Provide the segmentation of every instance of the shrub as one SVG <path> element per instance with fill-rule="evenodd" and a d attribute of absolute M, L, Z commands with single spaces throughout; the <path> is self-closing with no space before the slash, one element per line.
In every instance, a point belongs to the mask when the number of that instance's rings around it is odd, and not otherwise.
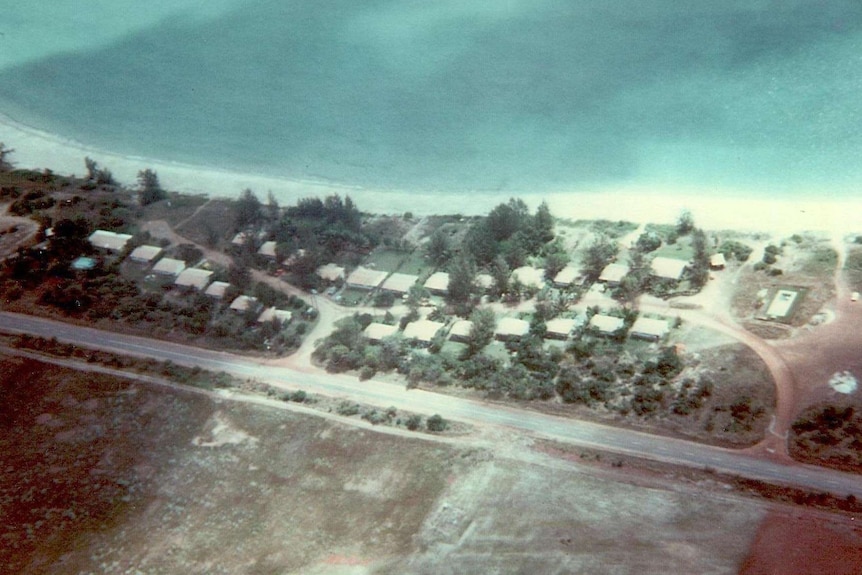
<path fill-rule="evenodd" d="M 357 404 L 349 401 L 342 401 L 337 408 L 337 414 L 344 416 L 353 416 L 359 413 L 361 407 Z"/>
<path fill-rule="evenodd" d="M 406 420 L 405 424 L 408 430 L 415 431 L 421 426 L 422 416 L 413 414 Z"/>
<path fill-rule="evenodd" d="M 446 430 L 448 426 L 448 422 L 438 414 L 435 414 L 427 419 L 426 424 L 426 428 L 431 432 L 442 432 Z"/>

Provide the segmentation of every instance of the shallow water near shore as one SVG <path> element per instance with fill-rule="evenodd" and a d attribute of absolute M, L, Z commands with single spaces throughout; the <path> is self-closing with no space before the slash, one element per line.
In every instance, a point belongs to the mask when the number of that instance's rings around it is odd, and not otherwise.
<path fill-rule="evenodd" d="M 717 3 L 620 0 L 600 5 L 562 0 L 454 1 L 323 0 L 318 2 L 260 0 L 180 1 L 148 3 L 59 0 L 10 6 L 0 30 L 0 111 L 20 122 L 110 152 L 268 175 L 428 193 L 479 190 L 502 195 L 587 190 L 624 185 L 741 189 L 785 197 L 816 191 L 824 196 L 856 197 L 862 177 L 862 97 L 862 4 L 854 0 Z"/>

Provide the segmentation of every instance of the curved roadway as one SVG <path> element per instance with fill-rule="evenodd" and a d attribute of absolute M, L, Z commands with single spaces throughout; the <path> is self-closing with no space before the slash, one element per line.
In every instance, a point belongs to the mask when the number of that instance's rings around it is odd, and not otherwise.
<path fill-rule="evenodd" d="M 78 326 L 30 316 L 0 312 L 0 331 L 29 334 L 61 340 L 85 347 L 153 358 L 216 371 L 222 370 L 243 377 L 255 378 L 276 386 L 350 398 L 360 402 L 386 407 L 391 405 L 426 414 L 438 413 L 447 418 L 484 425 L 501 425 L 577 445 L 626 454 L 702 469 L 707 467 L 746 478 L 802 487 L 819 492 L 829 492 L 841 497 L 851 494 L 862 498 L 862 482 L 858 476 L 824 468 L 755 457 L 750 454 L 686 441 L 516 409 L 417 390 L 406 390 L 404 386 L 371 380 L 362 382 L 355 377 L 305 372 L 269 365 L 253 358 Z"/>

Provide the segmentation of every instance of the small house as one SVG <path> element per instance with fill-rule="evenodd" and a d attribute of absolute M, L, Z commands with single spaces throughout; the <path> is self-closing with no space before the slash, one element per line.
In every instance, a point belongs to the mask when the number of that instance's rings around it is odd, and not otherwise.
<path fill-rule="evenodd" d="M 194 288 L 198 290 L 204 290 L 207 286 L 213 273 L 212 271 L 195 268 L 187 268 L 179 273 L 174 282 L 175 285 L 182 287 Z"/>
<path fill-rule="evenodd" d="M 473 322 L 469 320 L 458 320 L 453 325 L 449 333 L 449 339 L 453 341 L 464 342 L 468 342 L 473 325 Z"/>
<path fill-rule="evenodd" d="M 228 282 L 219 281 L 215 281 L 207 287 L 205 291 L 205 295 L 212 297 L 216 299 L 222 299 L 230 285 Z"/>
<path fill-rule="evenodd" d="M 366 327 L 363 333 L 371 342 L 378 342 L 385 338 L 392 336 L 398 332 L 398 326 L 373 322 Z"/>
<path fill-rule="evenodd" d="M 276 241 L 265 241 L 260 247 L 257 252 L 260 255 L 270 259 L 276 259 Z"/>
<path fill-rule="evenodd" d="M 141 245 L 134 249 L 129 256 L 129 259 L 136 264 L 148 265 L 155 261 L 162 253 L 162 248 L 158 246 L 146 245 Z"/>
<path fill-rule="evenodd" d="M 589 327 L 595 329 L 602 335 L 612 335 L 624 327 L 624 320 L 621 318 L 599 314 L 595 314 L 590 320 Z"/>
<path fill-rule="evenodd" d="M 621 281 L 629 272 L 629 268 L 626 264 L 610 263 L 602 271 L 598 279 L 598 281 L 606 284 L 610 286 L 617 286 Z"/>
<path fill-rule="evenodd" d="M 517 280 L 524 286 L 534 288 L 540 288 L 545 285 L 544 270 L 528 266 L 522 266 L 512 271 L 511 276 L 511 281 Z"/>
<path fill-rule="evenodd" d="M 372 290 L 378 287 L 383 282 L 387 275 L 387 272 L 383 271 L 374 270 L 360 266 L 355 269 L 347 278 L 346 283 L 349 287 L 365 290 Z"/>
<path fill-rule="evenodd" d="M 725 269 L 726 265 L 726 259 L 723 253 L 715 253 L 710 258 L 710 268 L 717 271 Z"/>
<path fill-rule="evenodd" d="M 186 265 L 184 261 L 171 258 L 163 258 L 157 262 L 152 269 L 152 272 L 160 276 L 169 277 L 175 277 L 185 269 Z"/>
<path fill-rule="evenodd" d="M 430 343 L 435 336 L 445 325 L 444 323 L 431 321 L 426 319 L 422 319 L 406 324 L 404 331 L 404 337 L 408 339 L 412 339 L 424 344 Z"/>
<path fill-rule="evenodd" d="M 681 279 L 688 262 L 672 258 L 662 257 L 655 257 L 651 263 L 651 271 L 653 276 L 663 279 L 678 281 Z"/>
<path fill-rule="evenodd" d="M 232 310 L 239 313 L 244 313 L 250 309 L 254 309 L 257 307 L 258 303 L 257 299 L 253 297 L 245 295 L 240 295 L 232 301 L 229 307 Z"/>
<path fill-rule="evenodd" d="M 339 280 L 344 280 L 345 276 L 345 271 L 344 267 L 331 263 L 325 265 L 320 267 L 316 270 L 316 274 L 325 281 L 331 282 L 335 282 Z"/>
<path fill-rule="evenodd" d="M 641 339 L 652 341 L 658 341 L 664 338 L 669 332 L 669 325 L 668 320 L 639 317 L 634 323 L 630 332 L 631 337 Z"/>
<path fill-rule="evenodd" d="M 92 246 L 97 249 L 109 252 L 119 252 L 123 250 L 132 236 L 128 234 L 116 233 L 111 231 L 101 230 L 96 230 L 90 235 L 88 239 Z"/>
<path fill-rule="evenodd" d="M 261 313 L 257 320 L 258 323 L 264 323 L 273 321 L 274 319 L 279 321 L 284 326 L 291 322 L 293 312 L 285 310 L 280 310 L 270 306 Z"/>
<path fill-rule="evenodd" d="M 566 265 L 561 271 L 557 273 L 553 279 L 553 283 L 555 287 L 560 288 L 568 287 L 575 283 L 576 280 L 579 276 L 579 269 L 572 265 Z"/>
<path fill-rule="evenodd" d="M 529 333 L 529 324 L 527 321 L 515 318 L 507 317 L 499 321 L 495 330 L 495 337 L 500 340 L 509 341 L 518 340 Z"/>
<path fill-rule="evenodd" d="M 412 286 L 418 281 L 418 276 L 409 274 L 397 273 L 393 273 L 385 280 L 381 286 L 381 289 L 399 295 L 407 293 Z"/>
<path fill-rule="evenodd" d="M 495 281 L 492 275 L 485 273 L 481 273 L 476 275 L 475 282 L 476 284 L 481 290 L 486 291 L 491 289 L 494 285 Z"/>
<path fill-rule="evenodd" d="M 425 281 L 424 286 L 430 292 L 437 295 L 445 295 L 448 293 L 449 279 L 449 274 L 446 272 L 435 272 Z"/>
<path fill-rule="evenodd" d="M 563 340 L 567 339 L 578 323 L 574 318 L 556 318 L 546 321 L 546 333 L 545 337 L 549 339 L 559 339 Z"/>

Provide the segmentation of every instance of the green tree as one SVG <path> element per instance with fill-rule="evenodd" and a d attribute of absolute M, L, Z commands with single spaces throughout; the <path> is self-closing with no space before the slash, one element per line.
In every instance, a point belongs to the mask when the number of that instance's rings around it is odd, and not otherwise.
<path fill-rule="evenodd" d="M 692 233 L 692 245 L 694 252 L 692 263 L 690 270 L 690 280 L 694 288 L 701 288 L 707 283 L 709 276 L 710 259 L 706 234 L 700 229 L 695 229 Z"/>
<path fill-rule="evenodd" d="M 584 272 L 588 277 L 594 281 L 600 276 L 603 269 L 611 262 L 618 252 L 618 245 L 606 236 L 603 235 L 596 238 L 594 242 L 587 248 L 584 257 Z"/>
<path fill-rule="evenodd" d="M 541 243 L 546 243 L 554 239 L 555 235 L 554 230 L 554 221 L 547 204 L 544 200 L 537 209 L 533 221 L 533 230 L 536 236 Z"/>
<path fill-rule="evenodd" d="M 88 174 L 87 179 L 92 182 L 98 185 L 113 185 L 116 183 L 111 172 L 108 169 L 99 167 L 98 163 L 94 160 L 88 157 L 85 157 L 85 164 Z"/>
<path fill-rule="evenodd" d="M 430 416 L 426 421 L 426 428 L 431 432 L 441 432 L 445 431 L 448 427 L 448 423 L 443 417 L 438 414 Z"/>
<path fill-rule="evenodd" d="M 695 225 L 692 213 L 688 210 L 683 210 L 677 220 L 676 231 L 680 236 L 686 235 L 694 230 Z"/>
<path fill-rule="evenodd" d="M 493 341 L 496 324 L 496 316 L 492 310 L 483 308 L 474 310 L 470 317 L 472 324 L 468 337 L 468 356 L 474 355 L 480 351 Z"/>
<path fill-rule="evenodd" d="M 259 223 L 262 215 L 261 204 L 259 200 L 252 190 L 247 188 L 241 194 L 236 203 L 235 210 L 235 220 L 234 227 L 236 231 L 248 229 Z"/>
<path fill-rule="evenodd" d="M 441 230 L 436 230 L 430 238 L 426 247 L 426 255 L 434 264 L 439 266 L 444 264 L 449 259 L 450 253 L 450 249 L 449 240 Z"/>
<path fill-rule="evenodd" d="M 150 169 L 138 171 L 138 196 L 140 204 L 144 206 L 157 202 L 166 198 L 167 196 L 166 192 L 162 189 L 156 172 Z"/>
<path fill-rule="evenodd" d="M 509 279 L 511 274 L 511 270 L 506 261 L 502 256 L 497 256 L 494 260 L 491 269 L 491 275 L 494 281 L 493 292 L 498 297 L 507 292 L 509 288 Z"/>
<path fill-rule="evenodd" d="M 8 159 L 11 154 L 16 150 L 6 147 L 4 143 L 0 141 L 0 171 L 10 171 L 13 167 L 13 165 Z"/>
<path fill-rule="evenodd" d="M 477 271 L 474 263 L 468 257 L 461 255 L 452 262 L 449 271 L 448 298 L 452 303 L 466 303 L 470 301 L 471 296 L 474 291 L 474 283 Z"/>

